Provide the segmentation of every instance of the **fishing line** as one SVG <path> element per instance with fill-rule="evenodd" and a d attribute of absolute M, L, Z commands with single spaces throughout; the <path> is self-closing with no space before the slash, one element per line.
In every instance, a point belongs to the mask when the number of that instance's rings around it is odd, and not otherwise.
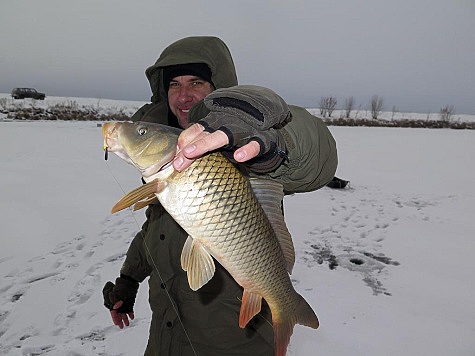
<path fill-rule="evenodd" d="M 162 285 L 165 285 L 165 282 L 162 277 L 157 266 L 149 248 L 146 242 L 145 237 L 139 224 L 135 216 L 130 208 L 127 209 L 132 218 L 135 222 L 139 230 L 143 243 L 148 254 L 149 255 L 155 270 L 156 271 Z M 186 330 L 182 320 L 179 314 L 176 304 L 173 299 L 166 287 L 165 289 L 164 289 L 169 300 L 186 337 L 195 356 L 199 356 L 196 351 Z M 115 176 L 108 162 L 107 163 L 108 156 L 108 152 L 107 147 L 104 147 L 106 164 L 110 173 L 124 195 L 127 194 L 126 193 L 120 183 Z"/>

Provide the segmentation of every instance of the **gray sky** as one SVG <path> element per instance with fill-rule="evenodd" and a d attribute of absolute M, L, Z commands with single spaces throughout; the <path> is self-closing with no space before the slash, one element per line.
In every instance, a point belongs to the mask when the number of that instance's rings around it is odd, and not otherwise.
<path fill-rule="evenodd" d="M 436 112 L 446 105 L 454 105 L 456 113 L 475 114 L 475 0 L 295 0 L 291 1 L 159 0 L 2 0 L 0 11 L 0 92 L 9 93 L 13 87 L 31 86 L 52 96 L 87 97 L 148 101 L 151 94 L 144 72 L 145 68 L 154 63 L 163 48 L 175 40 L 192 35 L 213 35 L 222 38 L 229 46 L 234 58 L 240 84 L 257 84 L 272 88 L 290 103 L 310 107 L 317 107 L 321 97 L 332 95 L 338 98 L 338 107 L 342 106 L 346 97 L 354 96 L 357 106 L 366 109 L 373 94 L 384 97 L 384 110 L 391 111 L 395 106 L 399 111 Z"/>

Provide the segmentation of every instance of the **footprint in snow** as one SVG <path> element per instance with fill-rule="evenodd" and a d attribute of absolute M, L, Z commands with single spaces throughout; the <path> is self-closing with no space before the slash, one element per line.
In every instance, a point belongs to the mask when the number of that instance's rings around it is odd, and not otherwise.
<path fill-rule="evenodd" d="M 104 228 L 95 236 L 77 236 L 68 241 L 57 244 L 47 253 L 21 263 L 21 267 L 12 268 L 0 277 L 0 354 L 5 355 L 21 352 L 22 355 L 53 355 L 58 354 L 81 355 L 91 354 L 87 352 L 83 354 L 81 345 L 88 343 L 99 343 L 113 327 L 99 331 L 91 324 L 91 332 L 84 332 L 84 323 L 80 320 L 94 320 L 95 316 L 103 311 L 101 302 L 93 301 L 94 306 L 84 307 L 91 302 L 91 298 L 100 294 L 104 282 L 101 273 L 105 265 L 115 264 L 119 270 L 130 242 L 139 228 L 137 222 L 126 213 L 125 216 L 110 217 L 103 221 Z M 41 305 L 41 298 L 47 298 L 46 293 L 38 294 L 38 291 L 51 289 L 52 286 L 65 296 L 59 301 L 58 306 L 51 317 L 55 329 L 47 331 L 43 330 L 43 325 L 26 325 L 32 321 L 25 321 L 24 328 L 18 321 L 24 310 L 33 307 L 22 302 L 36 297 Z M 48 342 L 43 344 L 41 340 L 53 340 L 58 337 L 58 347 L 65 347 L 60 350 Z M 1 264 L 13 258 L 3 258 Z M 78 352 L 71 351 L 77 345 Z M 94 344 L 88 350 L 95 349 Z M 97 354 L 106 354 L 97 350 Z M 70 293 L 63 293 L 70 289 Z M 81 313 L 81 318 L 76 318 Z"/>
<path fill-rule="evenodd" d="M 303 258 L 309 267 L 319 264 L 327 264 L 331 270 L 342 268 L 358 273 L 366 285 L 370 287 L 374 294 L 390 294 L 384 287 L 380 279 L 384 275 L 382 271 L 389 265 L 399 265 L 395 261 L 381 253 L 385 237 L 392 224 L 396 223 L 399 219 L 396 209 L 389 207 L 386 202 L 388 198 L 383 193 L 376 189 L 370 189 L 363 187 L 331 194 L 332 207 L 330 211 L 332 219 L 328 219 L 330 226 L 318 226 L 308 233 L 312 237 L 306 242 L 308 246 Z M 351 194 L 351 198 L 347 195 Z"/>

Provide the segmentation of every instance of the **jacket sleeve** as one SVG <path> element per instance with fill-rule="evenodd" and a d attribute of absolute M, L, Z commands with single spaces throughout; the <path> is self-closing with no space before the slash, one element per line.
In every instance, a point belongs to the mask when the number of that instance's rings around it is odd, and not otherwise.
<path fill-rule="evenodd" d="M 306 192 L 316 190 L 324 186 L 331 181 L 334 176 L 338 164 L 337 155 L 336 143 L 331 133 L 325 123 L 320 119 L 312 115 L 304 108 L 296 106 L 289 106 L 292 114 L 292 118 L 285 126 L 280 129 L 285 140 L 288 153 L 288 158 L 274 171 L 263 175 L 278 180 L 283 184 L 285 193 L 290 194 L 300 192 Z"/>
<path fill-rule="evenodd" d="M 250 175 L 256 177 L 265 177 L 277 180 L 282 183 L 286 194 L 311 191 L 320 189 L 333 179 L 338 163 L 336 143 L 326 124 L 320 119 L 311 114 L 304 108 L 297 106 L 289 105 L 291 113 L 291 119 L 279 130 L 285 141 L 287 152 L 287 159 L 274 171 L 262 174 L 253 170 L 252 166 L 244 164 L 240 166 Z M 209 111 L 202 101 L 193 106 L 189 114 L 190 122 L 196 122 L 207 115 Z"/>
<path fill-rule="evenodd" d="M 141 231 L 138 232 L 132 241 L 128 249 L 125 260 L 122 266 L 120 273 L 130 277 L 139 282 L 142 282 L 145 278 L 149 276 L 152 271 L 152 267 L 149 264 L 146 256 L 146 252 L 144 246 L 144 237 L 146 233 L 148 226 L 148 221 L 150 214 L 150 206 L 146 212 L 147 219 L 143 225 Z"/>

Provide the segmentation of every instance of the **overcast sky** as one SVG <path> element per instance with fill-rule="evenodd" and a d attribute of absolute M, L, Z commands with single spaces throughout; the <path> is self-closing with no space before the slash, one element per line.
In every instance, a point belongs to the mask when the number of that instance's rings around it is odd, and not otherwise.
<path fill-rule="evenodd" d="M 34 87 L 50 96 L 87 97 L 148 101 L 151 94 L 144 72 L 145 68 L 154 63 L 162 50 L 173 41 L 190 35 L 213 35 L 222 38 L 228 45 L 234 58 L 240 84 L 258 84 L 272 88 L 290 103 L 310 107 L 317 107 L 321 97 L 334 95 L 340 108 L 346 98 L 353 96 L 357 105 L 366 110 L 372 94 L 384 97 L 384 110 L 391 111 L 395 106 L 399 111 L 436 112 L 446 105 L 454 105 L 456 113 L 475 114 L 475 0 L 300 0 L 286 1 L 164 0 L 2 0 L 0 11 L 0 92 L 9 93 L 14 86 Z"/>

